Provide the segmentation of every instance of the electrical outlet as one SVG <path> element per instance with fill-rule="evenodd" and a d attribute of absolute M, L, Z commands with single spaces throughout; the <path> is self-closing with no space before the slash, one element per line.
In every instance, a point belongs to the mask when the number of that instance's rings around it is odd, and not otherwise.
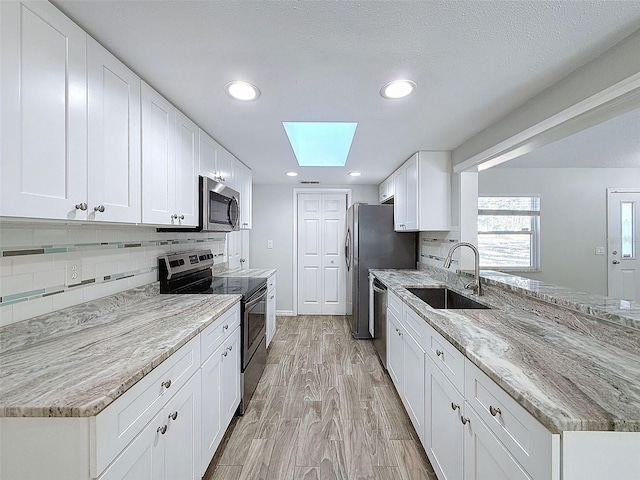
<path fill-rule="evenodd" d="M 273 240 L 267 240 L 267 248 L 269 249 L 273 249 Z"/>
<path fill-rule="evenodd" d="M 82 278 L 81 263 L 81 259 L 75 259 L 67 260 L 66 267 L 66 286 L 76 285 L 80 283 Z"/>
<path fill-rule="evenodd" d="M 605 248 L 603 247 L 596 247 L 595 250 L 595 254 L 598 255 L 605 255 Z"/>

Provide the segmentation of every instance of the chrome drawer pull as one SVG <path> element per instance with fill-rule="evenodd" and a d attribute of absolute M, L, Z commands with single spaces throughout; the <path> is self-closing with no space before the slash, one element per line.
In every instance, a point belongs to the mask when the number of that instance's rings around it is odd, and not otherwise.
<path fill-rule="evenodd" d="M 470 419 L 462 416 L 461 415 L 460 419 L 463 425 L 467 425 L 465 424 L 470 423 Z"/>
<path fill-rule="evenodd" d="M 168 415 L 169 419 L 176 421 L 175 420 L 177 419 L 178 413 L 176 410 L 175 412 Z"/>
<path fill-rule="evenodd" d="M 496 408 L 496 407 L 491 406 L 490 405 L 489 410 L 491 414 L 491 415 L 495 417 L 497 415 L 502 413 L 500 408 Z"/>
<path fill-rule="evenodd" d="M 226 324 L 223 326 L 223 330 L 225 330 L 229 328 L 229 326 L 230 325 Z"/>
<path fill-rule="evenodd" d="M 87 204 L 83 202 L 75 205 L 75 209 L 83 211 L 86 211 L 87 209 Z"/>
<path fill-rule="evenodd" d="M 163 436 L 166 433 L 167 429 L 167 425 L 163 425 L 162 427 L 158 427 L 157 432 L 161 433 Z"/>
<path fill-rule="evenodd" d="M 228 351 L 226 350 L 221 354 L 225 357 L 228 355 Z"/>
<path fill-rule="evenodd" d="M 171 380 L 169 378 L 169 380 L 162 382 L 161 386 L 167 389 L 170 388 L 171 384 Z"/>
<path fill-rule="evenodd" d="M 444 352 L 441 350 L 436 350 L 436 355 L 440 357 L 441 356 L 443 356 Z"/>
<path fill-rule="evenodd" d="M 103 213 L 105 210 L 105 209 L 104 205 L 99 205 L 94 207 L 94 211 L 97 212 Z"/>
<path fill-rule="evenodd" d="M 460 406 L 459 405 L 454 403 L 455 402 L 451 402 L 451 407 L 453 411 L 454 409 L 454 411 L 460 408 Z"/>
<path fill-rule="evenodd" d="M 228 349 L 226 350 L 231 351 L 232 350 L 232 346 L 230 346 L 226 348 Z"/>

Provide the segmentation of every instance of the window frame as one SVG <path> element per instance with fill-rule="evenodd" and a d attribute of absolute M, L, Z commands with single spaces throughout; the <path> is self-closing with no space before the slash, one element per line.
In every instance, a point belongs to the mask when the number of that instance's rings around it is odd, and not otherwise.
<path fill-rule="evenodd" d="M 479 222 L 477 231 L 479 249 L 480 247 L 480 235 L 527 235 L 531 237 L 530 245 L 529 266 L 509 265 L 490 265 L 480 264 L 480 269 L 509 272 L 539 272 L 541 263 L 540 246 L 540 215 L 541 217 L 540 205 L 541 195 L 479 195 L 478 198 L 528 198 L 537 199 L 538 210 L 489 209 L 484 209 L 478 208 L 478 219 L 482 216 L 515 216 L 526 217 L 530 218 L 531 230 L 529 231 L 514 230 L 494 231 L 480 231 Z"/>

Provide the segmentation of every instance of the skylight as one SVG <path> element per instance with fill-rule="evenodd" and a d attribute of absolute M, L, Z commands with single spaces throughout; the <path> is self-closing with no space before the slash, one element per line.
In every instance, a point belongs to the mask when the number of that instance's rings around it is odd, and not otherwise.
<path fill-rule="evenodd" d="M 295 155 L 300 166 L 344 166 L 351 146 L 357 125 L 355 122 L 282 122 Z"/>

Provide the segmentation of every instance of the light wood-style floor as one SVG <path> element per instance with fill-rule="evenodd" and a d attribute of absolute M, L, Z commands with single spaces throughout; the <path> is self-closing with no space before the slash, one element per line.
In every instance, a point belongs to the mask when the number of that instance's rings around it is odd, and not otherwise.
<path fill-rule="evenodd" d="M 338 316 L 277 317 L 277 333 L 269 349 L 266 369 L 245 415 L 237 420 L 231 434 L 221 448 L 205 476 L 205 480 L 298 480 L 362 479 L 383 480 L 436 480 L 436 477 L 389 377 L 381 367 L 370 340 L 355 340 L 351 337 L 346 317 Z"/>

